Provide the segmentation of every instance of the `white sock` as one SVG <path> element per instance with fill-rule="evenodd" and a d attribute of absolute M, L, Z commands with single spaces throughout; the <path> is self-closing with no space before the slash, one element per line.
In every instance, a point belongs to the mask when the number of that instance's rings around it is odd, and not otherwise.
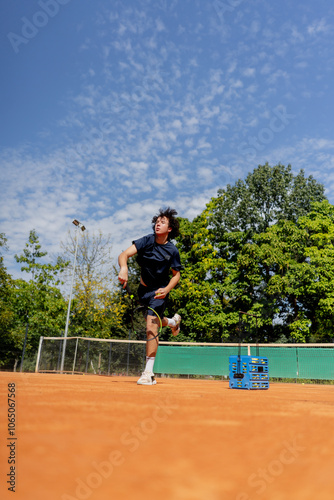
<path fill-rule="evenodd" d="M 177 326 L 176 325 L 176 323 L 174 319 L 167 318 L 168 324 L 168 326 L 173 327 Z"/>
<path fill-rule="evenodd" d="M 155 361 L 155 357 L 150 357 L 146 356 L 146 364 L 145 371 L 149 372 L 153 372 L 154 363 Z"/>

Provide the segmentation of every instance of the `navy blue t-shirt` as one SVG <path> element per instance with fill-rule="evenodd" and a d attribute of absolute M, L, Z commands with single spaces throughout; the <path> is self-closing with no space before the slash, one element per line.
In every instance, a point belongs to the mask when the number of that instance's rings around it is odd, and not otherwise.
<path fill-rule="evenodd" d="M 151 234 L 133 241 L 137 250 L 137 261 L 141 268 L 141 273 L 142 279 L 146 286 L 153 289 L 156 289 L 167 286 L 170 280 L 169 273 L 170 269 L 180 271 L 182 267 L 178 250 L 174 244 L 169 241 L 165 244 L 157 244 L 155 240 L 155 234 Z"/>

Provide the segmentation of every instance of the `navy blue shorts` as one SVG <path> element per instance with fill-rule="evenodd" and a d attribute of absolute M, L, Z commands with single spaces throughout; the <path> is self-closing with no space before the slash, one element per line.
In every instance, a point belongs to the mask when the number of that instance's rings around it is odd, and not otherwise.
<path fill-rule="evenodd" d="M 164 313 L 167 306 L 168 299 L 168 295 L 163 299 L 155 299 L 155 290 L 150 289 L 144 285 L 140 284 L 138 288 L 138 295 L 139 301 L 143 306 L 150 307 L 156 311 L 159 315 L 162 320 Z M 154 315 L 153 310 L 152 312 L 149 308 L 146 314 L 150 315 Z"/>

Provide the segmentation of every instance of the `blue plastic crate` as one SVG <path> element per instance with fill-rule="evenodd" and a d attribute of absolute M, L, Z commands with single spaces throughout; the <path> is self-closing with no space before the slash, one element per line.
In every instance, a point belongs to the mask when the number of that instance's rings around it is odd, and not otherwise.
<path fill-rule="evenodd" d="M 238 389 L 259 390 L 268 389 L 269 387 L 269 380 L 250 380 L 249 378 L 237 379 L 230 377 L 229 382 L 229 387 L 232 389 Z"/>
<path fill-rule="evenodd" d="M 229 387 L 236 389 L 269 389 L 269 377 L 268 358 L 256 356 L 229 356 Z"/>

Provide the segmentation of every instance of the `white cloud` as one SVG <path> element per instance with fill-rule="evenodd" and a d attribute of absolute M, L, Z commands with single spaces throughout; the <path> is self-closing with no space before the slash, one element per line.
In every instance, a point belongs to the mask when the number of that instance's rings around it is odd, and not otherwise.
<path fill-rule="evenodd" d="M 243 71 L 244 76 L 248 77 L 252 77 L 255 76 L 255 72 L 256 72 L 255 68 L 249 68 L 251 67 L 247 68 Z"/>
<path fill-rule="evenodd" d="M 329 27 L 327 24 L 325 19 L 323 18 L 319 20 L 316 20 L 311 24 L 307 27 L 307 32 L 308 34 L 313 36 L 318 34 L 321 33 L 326 33 L 329 31 Z"/>
<path fill-rule="evenodd" d="M 269 63 L 265 63 L 260 70 L 260 73 L 265 75 L 271 73 L 273 68 L 272 69 L 272 65 Z"/>
<path fill-rule="evenodd" d="M 279 69 L 280 70 L 274 71 L 276 72 L 271 73 L 267 80 L 270 85 L 275 84 L 276 84 L 279 79 L 288 80 L 289 80 L 289 76 L 288 72 L 284 71 Z"/>
<path fill-rule="evenodd" d="M 207 184 L 211 184 L 213 181 L 214 177 L 214 173 L 212 169 L 207 167 L 202 167 L 198 169 L 198 176 L 200 180 L 205 182 Z"/>
<path fill-rule="evenodd" d="M 166 31 L 166 28 L 164 24 L 161 20 L 162 19 L 157 19 L 156 22 L 156 28 L 158 32 Z"/>

